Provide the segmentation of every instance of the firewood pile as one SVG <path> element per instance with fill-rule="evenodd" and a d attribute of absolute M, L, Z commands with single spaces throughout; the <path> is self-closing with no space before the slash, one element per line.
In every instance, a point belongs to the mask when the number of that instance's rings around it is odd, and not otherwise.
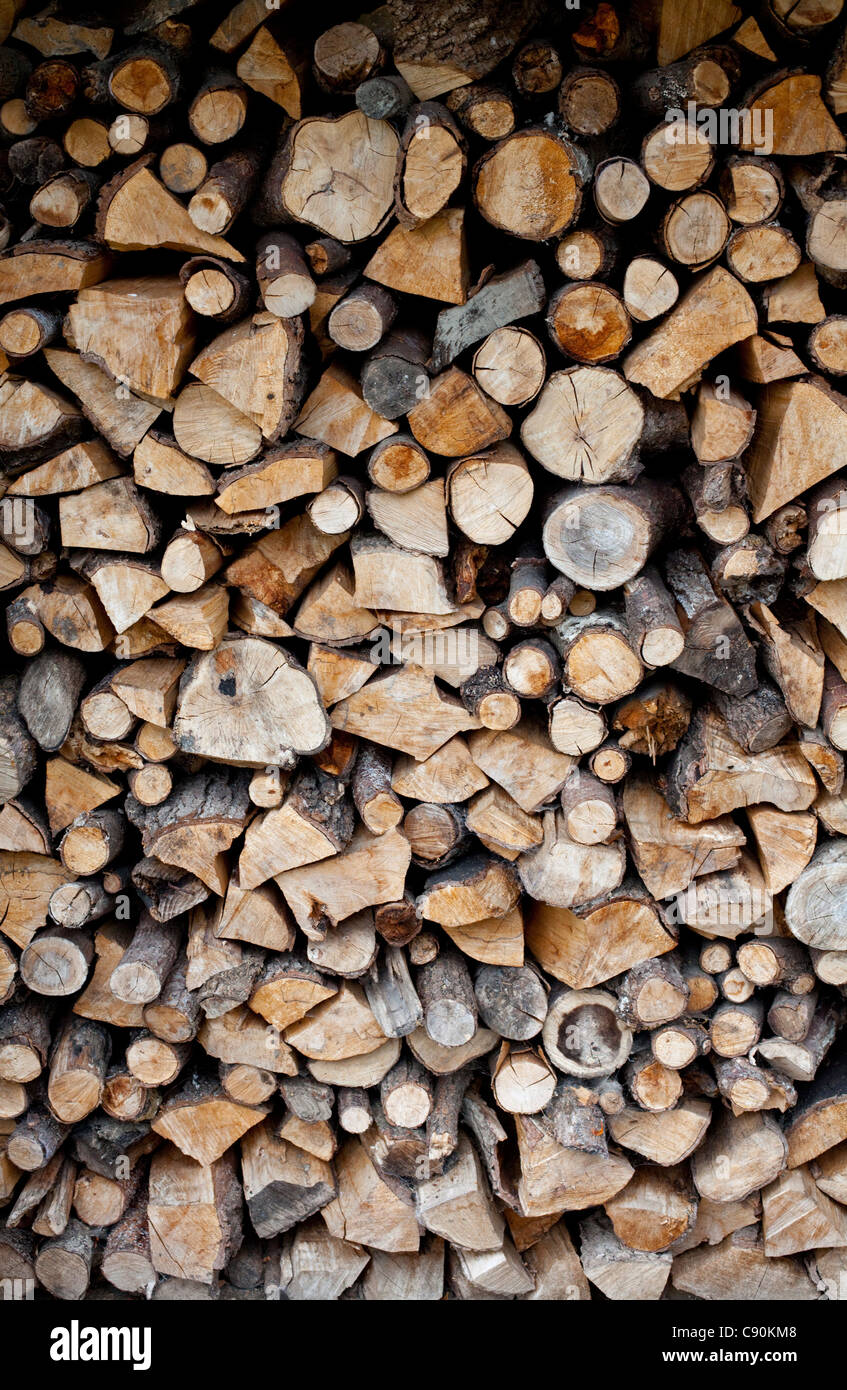
<path fill-rule="evenodd" d="M 265 1299 L 824 1299 L 847 1287 L 847 397 L 847 140 L 847 35 L 842 0 L 621 0 L 389 0 L 368 16 L 258 0 L 149 0 L 77 9 L 0 0 L 0 586 L 6 592 L 0 732 L 0 1296 Z"/>

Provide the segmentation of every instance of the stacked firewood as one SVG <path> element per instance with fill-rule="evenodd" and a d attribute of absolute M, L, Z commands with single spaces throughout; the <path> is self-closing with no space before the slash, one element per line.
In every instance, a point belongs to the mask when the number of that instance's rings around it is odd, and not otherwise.
<path fill-rule="evenodd" d="M 548 4 L 546 0 L 391 0 L 366 16 L 251 0 L 156 0 L 68 9 L 0 0 L 0 586 L 5 590 L 4 673 L 0 681 L 0 1295 L 332 1299 L 818 1299 L 847 1288 L 847 395 L 847 318 L 838 295 L 847 285 L 847 53 L 842 0 Z"/>

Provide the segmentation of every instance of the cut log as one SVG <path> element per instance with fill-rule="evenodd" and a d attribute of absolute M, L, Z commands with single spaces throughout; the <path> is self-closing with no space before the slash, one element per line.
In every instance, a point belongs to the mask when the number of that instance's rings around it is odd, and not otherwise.
<path fill-rule="evenodd" d="M 208 253 L 238 262 L 244 260 L 243 255 L 221 237 L 208 234 L 195 227 L 184 206 L 152 173 L 149 166 L 156 156 L 145 155 L 115 176 L 101 191 L 97 218 L 98 236 L 114 251 L 141 250 L 154 246 L 169 246 L 173 249 L 193 253 Z"/>
<path fill-rule="evenodd" d="M 674 490 L 639 481 L 628 488 L 597 487 L 586 493 L 576 486 L 557 494 L 548 506 L 542 537 L 545 551 L 552 564 L 577 584 L 599 591 L 617 588 L 631 580 L 641 571 L 652 551 L 669 532 L 673 519 L 678 515 L 681 499 Z M 667 660 L 651 664 L 667 664 Z"/>
<path fill-rule="evenodd" d="M 770 1117 L 757 1113 L 733 1116 L 727 1111 L 721 1111 L 717 1115 L 702 1146 L 692 1159 L 691 1170 L 693 1180 L 702 1198 L 721 1202 L 738 1201 L 776 1178 L 785 1167 L 788 1149 L 782 1134 Z"/>
<path fill-rule="evenodd" d="M 767 800 L 783 811 L 807 810 L 815 797 L 813 775 L 794 745 L 789 744 L 754 755 L 747 754 L 730 736 L 725 722 L 715 713 L 695 716 L 688 735 L 675 754 L 668 776 L 668 801 L 675 814 L 696 824 L 737 808 Z"/>
<path fill-rule="evenodd" d="M 150 1169 L 148 1215 L 151 1264 L 157 1273 L 196 1280 L 201 1284 L 212 1284 L 216 1271 L 225 1267 L 241 1238 L 241 1206 L 234 1162 L 229 1156 L 208 1164 L 197 1164 L 169 1144 L 159 1149 L 152 1160 Z"/>

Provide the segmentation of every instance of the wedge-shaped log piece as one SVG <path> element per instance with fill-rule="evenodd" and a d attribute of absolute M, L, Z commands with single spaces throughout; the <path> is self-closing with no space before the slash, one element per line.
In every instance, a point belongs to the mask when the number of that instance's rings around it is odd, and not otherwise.
<path fill-rule="evenodd" d="M 279 615 L 284 615 L 336 549 L 346 541 L 347 533 L 329 536 L 319 531 L 305 513 L 293 517 L 279 529 L 268 532 L 247 546 L 225 571 L 226 582 L 237 585 L 245 595 L 270 608 Z M 363 635 L 360 627 L 352 633 L 319 632 L 314 635 L 331 640 L 337 636 Z M 304 601 L 305 606 L 313 597 L 311 592 Z M 321 588 L 322 580 L 314 588 Z M 313 634 L 306 628 L 306 636 Z"/>
<path fill-rule="evenodd" d="M 244 256 L 223 238 L 200 231 L 193 223 L 184 204 L 157 179 L 149 167 L 155 158 L 153 154 L 142 157 L 119 172 L 101 191 L 97 217 L 97 236 L 114 251 L 127 251 L 166 247 L 174 250 L 195 253 L 205 252 L 233 261 L 244 261 Z"/>
<path fill-rule="evenodd" d="M 0 305 L 36 295 L 74 292 L 105 279 L 113 260 L 98 246 L 87 242 L 59 243 L 52 241 L 20 243 L 0 259 Z"/>
<path fill-rule="evenodd" d="M 192 872 L 214 892 L 223 896 L 228 885 L 228 867 L 225 855 L 232 843 L 244 831 L 250 806 L 246 775 L 214 769 L 208 772 L 200 772 L 179 783 L 165 800 L 154 806 L 145 806 L 130 794 L 125 803 L 126 818 L 141 831 L 144 853 Z"/>
<path fill-rule="evenodd" d="M 448 537 L 444 482 L 435 480 L 401 493 L 392 493 L 379 488 L 371 489 L 366 496 L 366 505 L 375 525 L 395 544 L 407 551 L 421 551 L 427 554 L 444 557 L 449 554 L 450 546 Z"/>
<path fill-rule="evenodd" d="M 526 943 L 533 956 L 548 973 L 575 989 L 587 989 L 612 978 L 635 965 L 674 949 L 676 941 L 659 912 L 640 889 L 631 883 L 629 891 L 624 887 L 610 892 L 608 900 L 585 905 L 577 912 L 536 902 L 529 911 L 526 929 Z"/>
<path fill-rule="evenodd" d="M 508 1235 L 501 1248 L 493 1252 L 466 1252 L 458 1249 L 450 1251 L 451 1285 L 457 1297 L 473 1300 L 494 1298 L 524 1297 L 533 1289 L 533 1280 Z"/>
<path fill-rule="evenodd" d="M 81 651 L 100 652 L 106 649 L 114 635 L 112 627 L 92 586 L 74 574 L 59 574 L 47 584 L 30 586 L 20 595 L 50 634 L 65 645 Z"/>
<path fill-rule="evenodd" d="M 760 922 L 773 909 L 773 900 L 755 859 L 745 851 L 736 865 L 729 869 L 699 877 L 691 882 L 668 906 L 674 918 L 709 936 L 725 937 L 734 940 Z"/>
<path fill-rule="evenodd" d="M 303 766 L 281 806 L 268 811 L 248 826 L 239 862 L 239 882 L 244 889 L 254 888 L 277 874 L 330 857 L 345 848 L 353 833 L 355 820 L 352 808 L 342 783 L 315 767 Z"/>
<path fill-rule="evenodd" d="M 654 898 L 663 899 L 684 891 L 693 878 L 733 867 L 738 861 L 746 836 L 730 817 L 724 816 L 694 826 L 675 818 L 667 802 L 647 776 L 632 775 L 625 782 L 622 804 L 629 834 L 629 846 L 639 875 Z"/>
<path fill-rule="evenodd" d="M 429 1238 L 418 1254 L 395 1254 L 373 1249 L 369 1265 L 362 1278 L 361 1288 L 364 1301 L 440 1301 L 444 1292 L 444 1242 L 439 1238 Z"/>
<path fill-rule="evenodd" d="M 270 1036 L 266 1025 L 258 1015 L 242 1004 L 214 1019 L 208 1018 L 200 1025 L 197 1037 L 207 1054 L 227 1064 L 262 1068 L 286 1076 L 297 1076 L 297 1061 L 291 1049 L 281 1040 Z M 145 1009 L 145 1018 L 159 1023 L 160 1013 L 157 1003 Z"/>
<path fill-rule="evenodd" d="M 194 348 L 194 318 L 185 298 L 178 277 L 161 277 L 127 280 L 111 280 L 100 286 L 82 289 L 69 310 L 65 333 L 66 341 L 79 351 L 84 360 L 97 362 L 114 379 L 142 397 L 150 397 L 162 404 L 167 402 L 179 384 Z"/>
<path fill-rule="evenodd" d="M 324 1210 L 324 1219 L 331 1233 L 341 1239 L 365 1244 L 370 1248 L 398 1253 L 418 1251 L 420 1243 L 420 1231 L 413 1204 L 402 1199 L 382 1178 L 359 1140 L 350 1138 L 335 1158 L 335 1170 L 338 1187 L 337 1195 Z"/>
<path fill-rule="evenodd" d="M 818 376 L 797 381 L 775 382 L 762 392 L 757 403 L 757 421 L 752 443 L 744 458 L 744 463 L 755 523 L 764 520 L 780 507 L 847 465 L 847 400 Z"/>
<path fill-rule="evenodd" d="M 77 406 L 46 385 L 4 372 L 0 381 L 0 404 L 2 411 L 0 418 L 0 449 L 7 469 L 17 471 L 52 455 L 77 441 L 84 432 L 84 418 Z M 10 575 L 4 586 L 14 582 Z M 4 353 L 3 364 L 8 365 Z"/>
<path fill-rule="evenodd" d="M 315 642 L 310 647 L 307 668 L 315 681 L 324 704 L 328 707 L 360 689 L 375 672 L 375 665 L 369 654 L 345 650 Z"/>
<path fill-rule="evenodd" d="M 742 1199 L 775 1179 L 786 1166 L 789 1146 L 772 1117 L 758 1113 L 733 1116 L 729 1111 L 721 1110 L 717 1114 L 706 1138 L 692 1158 L 691 1171 L 694 1182 L 700 1195 L 711 1200 L 728 1202 Z"/>
<path fill-rule="evenodd" d="M 276 37 L 263 25 L 255 35 L 251 43 L 238 60 L 236 71 L 238 76 L 250 88 L 261 93 L 279 106 L 294 119 L 299 119 L 301 112 L 301 81 L 305 72 L 305 65 L 299 57 L 293 44 L 286 53 L 286 45 Z"/>
<path fill-rule="evenodd" d="M 439 560 L 429 555 L 412 553 L 393 544 L 385 535 L 357 535 L 350 542 L 355 580 L 354 603 L 364 608 L 442 615 L 451 614 L 456 606 L 448 593 L 443 568 Z"/>
<path fill-rule="evenodd" d="M 133 929 L 126 923 L 111 922 L 96 932 L 94 943 L 96 955 L 94 969 L 85 988 L 73 1003 L 73 1012 L 83 1017 L 110 1024 L 120 1028 L 142 1028 L 145 1022 L 142 1004 L 120 1001 L 110 990 L 110 982 L 113 971 L 119 964 L 130 944 Z"/>
<path fill-rule="evenodd" d="M 345 980 L 334 997 L 317 1006 L 307 1017 L 290 1025 L 285 1031 L 286 1041 L 304 1056 L 321 1061 L 339 1061 L 373 1051 L 382 1046 L 386 1039 L 366 1000 L 365 994 L 359 985 Z"/>
<path fill-rule="evenodd" d="M 132 869 L 131 878 L 141 900 L 156 921 L 167 922 L 205 901 L 209 896 L 210 891 L 196 876 L 176 867 L 166 865 L 154 858 L 144 858 Z"/>
<path fill-rule="evenodd" d="M 228 515 L 276 506 L 300 495 L 322 492 L 336 476 L 337 470 L 334 452 L 325 445 L 294 442 L 278 446 L 257 463 L 227 473 L 221 481 L 215 503 Z"/>
<path fill-rule="evenodd" d="M 460 735 L 456 735 L 425 759 L 419 762 L 410 755 L 404 754 L 394 760 L 390 785 L 399 795 L 418 801 L 453 804 L 466 801 L 476 792 L 488 785 L 488 780 L 469 751 L 468 743 Z"/>
<path fill-rule="evenodd" d="M 462 1133 L 451 1168 L 446 1174 L 428 1178 L 417 1185 L 418 1216 L 426 1230 L 443 1237 L 460 1250 L 497 1250 L 502 1246 L 504 1230 L 503 1218 L 496 1209 L 478 1155 L 466 1135 Z"/>
<path fill-rule="evenodd" d="M 671 1272 L 672 1258 L 671 1254 L 650 1252 L 632 1248 L 619 1238 L 608 1221 L 597 1215 L 580 1223 L 581 1260 L 585 1276 L 610 1300 L 656 1301 L 660 1298 Z"/>
<path fill-rule="evenodd" d="M 479 724 L 454 697 L 443 694 L 432 678 L 419 666 L 409 663 L 399 669 L 374 678 L 352 696 L 336 705 L 332 711 L 331 722 L 334 728 L 399 750 L 420 761 L 429 757 L 449 739 L 465 730 L 478 728 Z"/>
<path fill-rule="evenodd" d="M 65 546 L 143 554 L 155 547 L 160 537 L 161 525 L 143 493 L 128 479 L 120 478 L 103 482 L 61 498 L 59 504 L 59 512 L 62 541 Z"/>
<path fill-rule="evenodd" d="M 211 583 L 190 594 L 175 596 L 151 610 L 150 619 L 166 634 L 184 647 L 207 651 L 215 649 L 226 633 L 229 608 L 229 593 L 222 584 Z"/>
<path fill-rule="evenodd" d="M 216 1081 L 192 1072 L 182 1080 L 176 1092 L 171 1095 L 153 1123 L 155 1132 L 168 1139 L 185 1155 L 204 1165 L 214 1164 L 228 1149 L 250 1129 L 261 1122 L 267 1112 L 267 1107 L 241 1105 L 228 1098 Z"/>
<path fill-rule="evenodd" d="M 240 1145 L 244 1195 L 251 1223 L 257 1235 L 264 1240 L 280 1234 L 303 1222 L 333 1200 L 337 1188 L 330 1165 L 297 1147 L 292 1143 L 274 1136 L 270 1124 L 263 1122 L 247 1133 L 242 1139 Z"/>
<path fill-rule="evenodd" d="M 302 360 L 303 331 L 299 318 L 283 319 L 262 311 L 227 329 L 203 349 L 190 365 L 190 373 L 208 386 L 261 430 L 263 438 L 273 440 L 280 438 L 290 426 L 300 407 L 305 381 Z"/>
<path fill-rule="evenodd" d="M 279 1127 L 279 1138 L 302 1150 L 306 1153 L 328 1163 L 333 1157 L 337 1149 L 336 1136 L 327 1121 L 304 1122 L 291 1111 Z"/>
<path fill-rule="evenodd" d="M 339 1087 L 355 1087 L 367 1089 L 378 1085 L 396 1063 L 400 1054 L 401 1044 L 399 1039 L 390 1038 L 376 1050 L 339 1061 L 327 1061 L 309 1060 L 308 1071 L 316 1081 Z"/>
<path fill-rule="evenodd" d="M 46 855 L 23 852 L 19 853 L 2 851 L 0 855 L 0 932 L 22 949 L 27 947 L 35 933 L 47 923 L 49 902 L 55 889 L 73 877 L 58 860 Z"/>
<path fill-rule="evenodd" d="M 504 731 L 482 729 L 471 733 L 467 745 L 475 764 L 494 782 L 503 788 L 522 810 L 534 815 L 560 792 L 574 764 L 574 759 L 569 755 L 556 752 L 551 746 L 542 726 L 528 716 L 512 729 Z"/>
<path fill-rule="evenodd" d="M 377 943 L 372 910 L 366 910 L 345 919 L 333 932 L 329 933 L 320 941 L 310 940 L 307 950 L 308 959 L 320 967 L 342 977 L 359 979 L 373 965 L 377 950 Z"/>
<path fill-rule="evenodd" d="M 285 1029 L 337 993 L 337 986 L 303 958 L 287 953 L 285 957 L 273 957 L 269 959 L 249 1001 L 250 1008 L 279 1030 Z"/>
<path fill-rule="evenodd" d="M 365 267 L 364 273 L 369 279 L 389 288 L 455 305 L 465 305 L 470 283 L 469 265 L 464 225 L 465 211 L 460 208 L 447 208 L 416 227 L 396 226 L 386 236 Z"/>
<path fill-rule="evenodd" d="M 821 78 L 815 73 L 795 73 L 773 76 L 763 84 L 763 90 L 749 103 L 751 135 L 746 135 L 739 145 L 742 150 L 754 149 L 752 133 L 757 127 L 755 123 L 763 117 L 773 123 L 769 139 L 773 154 L 783 156 L 797 156 L 821 154 L 827 151 L 844 151 L 845 139 L 829 112 L 821 96 Z"/>
<path fill-rule="evenodd" d="M 779 1257 L 825 1247 L 842 1247 L 847 1245 L 847 1214 L 842 1206 L 819 1189 L 809 1169 L 805 1166 L 784 1172 L 762 1192 L 762 1230 L 765 1252 L 768 1257 Z"/>
<path fill-rule="evenodd" d="M 161 407 L 136 396 L 126 387 L 117 387 L 114 381 L 102 368 L 75 353 L 49 348 L 43 353 L 50 368 L 79 402 L 84 413 L 96 430 L 104 436 L 110 446 L 122 457 L 129 456 L 160 413 Z"/>
<path fill-rule="evenodd" d="M 797 1105 L 788 1118 L 785 1131 L 788 1144 L 788 1165 L 793 1168 L 808 1162 L 847 1139 L 847 1050 L 841 1041 L 834 1052 L 830 1054 L 810 1085 L 804 1089 Z"/>
<path fill-rule="evenodd" d="M 48 761 L 45 771 L 45 799 L 51 832 L 55 834 L 64 829 L 79 815 L 95 810 L 118 794 L 120 789 L 117 783 L 103 776 L 93 773 L 73 764 L 63 757 L 57 757 Z"/>
<path fill-rule="evenodd" d="M 524 927 L 523 914 L 520 904 L 502 917 L 489 917 L 478 922 L 459 925 L 442 925 L 445 932 L 465 956 L 487 964 L 507 966 L 520 966 L 524 964 Z"/>
<path fill-rule="evenodd" d="M 123 633 L 144 617 L 156 602 L 168 593 L 169 587 L 153 562 L 134 559 L 126 555 L 111 556 L 98 554 L 85 563 L 85 572 L 97 594 L 109 619 L 117 633 Z M 143 512 L 138 518 L 139 523 L 143 521 Z"/>
<path fill-rule="evenodd" d="M 608 1117 L 608 1125 L 611 1136 L 619 1144 L 651 1162 L 666 1166 L 674 1166 L 682 1162 L 698 1149 L 710 1124 L 712 1112 L 709 1102 L 701 1097 L 684 1097 L 674 1109 L 657 1112 L 628 1107 Z"/>
<path fill-rule="evenodd" d="M 0 813 L 0 849 L 15 852 L 20 851 L 49 854 L 51 847 L 51 837 L 48 824 L 37 808 L 27 801 L 17 799 L 6 802 Z"/>
<path fill-rule="evenodd" d="M 845 1179 L 845 1161 L 847 1157 L 847 1146 L 839 1145 L 823 1153 L 813 1164 L 811 1169 L 816 1183 L 821 1191 L 843 1205 L 843 1198 L 847 1191 L 847 1183 Z"/>
<path fill-rule="evenodd" d="M 357 641 L 367 636 L 378 626 L 379 620 L 374 612 L 356 605 L 354 597 L 354 581 L 352 569 L 342 561 L 330 568 L 311 585 L 297 611 L 295 625 L 298 634 L 316 641 L 337 642 Z"/>
<path fill-rule="evenodd" d="M 73 445 L 43 463 L 31 468 L 24 474 L 11 483 L 8 489 L 9 496 L 47 496 L 76 491 L 121 474 L 120 465 L 103 441 L 94 440 Z"/>
<path fill-rule="evenodd" d="M 605 1202 L 627 1185 L 634 1171 L 627 1159 L 618 1153 L 588 1153 L 560 1145 L 540 1124 L 537 1117 L 518 1115 L 515 1119 L 520 1160 L 520 1177 L 517 1184 L 517 1194 L 522 1214 L 528 1217 L 539 1217 L 567 1211 L 582 1210 Z"/>
<path fill-rule="evenodd" d="M 212 388 L 199 381 L 185 385 L 176 400 L 173 415 L 173 431 L 180 449 L 193 457 L 215 465 L 227 467 L 244 465 L 259 453 L 262 442 L 261 429 L 252 419 L 239 410 Z"/>
<path fill-rule="evenodd" d="M 748 608 L 748 622 L 760 638 L 765 667 L 779 687 L 788 713 L 795 721 L 806 728 L 813 729 L 818 722 L 823 694 L 825 674 L 825 661 L 813 613 L 798 621 L 781 622 L 766 604 L 758 602 Z M 829 600 L 836 597 L 830 584 L 819 584 L 806 595 L 806 602 L 826 615 L 831 612 Z M 732 718 L 731 710 L 725 717 Z"/>
<path fill-rule="evenodd" d="M 721 1242 L 727 1236 L 756 1222 L 761 1214 L 761 1199 L 758 1192 L 738 1202 L 718 1203 L 701 1198 L 698 1204 L 696 1218 L 688 1233 L 677 1241 L 674 1253 L 681 1253 L 705 1244 L 713 1246 Z"/>
<path fill-rule="evenodd" d="M 630 1249 L 654 1252 L 662 1251 L 684 1237 L 693 1224 L 697 1213 L 697 1201 L 685 1167 L 670 1169 L 645 1165 L 639 1169 L 625 1189 L 606 1203 L 606 1212 L 619 1239 Z"/>
<path fill-rule="evenodd" d="M 474 797 L 468 808 L 466 825 L 468 829 L 492 852 L 513 861 L 523 852 L 542 842 L 543 833 L 540 819 L 524 812 L 500 786 L 492 786 Z"/>
<path fill-rule="evenodd" d="M 455 458 L 471 454 L 507 438 L 512 428 L 512 422 L 506 411 L 479 388 L 473 378 L 455 367 L 451 367 L 430 382 L 429 391 L 408 414 L 409 429 L 425 450 Z"/>
<path fill-rule="evenodd" d="M 811 813 L 796 812 L 792 813 L 781 812 L 766 806 L 748 808 L 748 819 L 753 835 L 766 887 L 774 895 L 793 884 L 807 866 L 815 850 L 817 831 L 817 818 Z"/>
<path fill-rule="evenodd" d="M 673 1263 L 672 1280 L 674 1287 L 699 1299 L 710 1301 L 811 1301 L 821 1298 L 818 1290 L 801 1263 L 793 1258 L 770 1257 L 766 1254 L 758 1225 L 749 1225 L 727 1237 L 717 1245 L 704 1245 L 676 1256 Z"/>
<path fill-rule="evenodd" d="M 357 379 L 341 365 L 334 363 L 325 369 L 317 385 L 305 401 L 294 424 L 298 431 L 309 438 L 320 440 L 330 447 L 352 458 L 398 431 L 398 425 L 379 416 L 365 403 Z"/>
<path fill-rule="evenodd" d="M 591 1294 L 581 1263 L 564 1223 L 554 1217 L 540 1218 L 535 1221 L 519 1218 L 515 1212 L 506 1216 L 518 1248 L 524 1250 L 523 1240 L 518 1231 L 518 1226 L 525 1227 L 532 1242 L 524 1251 L 524 1261 L 535 1282 L 534 1291 L 523 1296 L 526 1301 L 590 1300 Z M 555 1224 L 538 1237 L 538 1228 L 550 1226 L 552 1220 Z"/>
<path fill-rule="evenodd" d="M 234 1157 L 229 1155 L 209 1164 L 197 1163 L 167 1144 L 157 1151 L 151 1162 L 147 1216 L 149 1227 L 151 1261 L 157 1273 L 212 1284 L 216 1272 L 224 1268 L 241 1241 L 241 1194 Z"/>
<path fill-rule="evenodd" d="M 788 744 L 753 755 L 746 753 L 731 737 L 725 722 L 716 712 L 706 709 L 696 714 L 685 740 L 679 746 L 669 767 L 667 792 L 669 804 L 676 815 L 694 824 L 709 820 L 743 806 L 769 802 L 785 811 L 807 810 L 818 792 L 814 775 L 796 745 Z"/>
<path fill-rule="evenodd" d="M 348 846 L 330 860 L 276 874 L 276 880 L 298 924 L 307 935 L 321 940 L 327 928 L 370 906 L 386 902 L 396 902 L 402 898 L 406 874 L 411 858 L 409 842 L 395 829 L 376 837 L 360 825 Z"/>
<path fill-rule="evenodd" d="M 424 918 L 448 926 L 461 926 L 493 917 L 503 917 L 516 906 L 521 891 L 517 874 L 504 862 L 492 856 L 476 855 L 458 861 L 428 878 L 418 901 L 419 912 Z"/>
<path fill-rule="evenodd" d="M 717 356 L 735 343 L 747 338 L 756 332 L 758 320 L 753 300 L 737 279 L 721 266 L 698 275 L 687 292 L 671 312 L 654 331 L 628 354 L 624 361 L 624 371 L 628 380 L 646 386 L 654 395 L 664 399 L 678 399 L 681 392 L 697 382 L 704 368 Z"/>
<path fill-rule="evenodd" d="M 337 1238 L 329 1233 L 323 1221 L 315 1218 L 299 1227 L 283 1260 L 280 1287 L 290 1301 L 329 1301 L 338 1299 L 344 1291 L 352 1286 L 368 1264 L 369 1256 L 364 1247 Z"/>
<path fill-rule="evenodd" d="M 118 671 L 112 678 L 111 689 L 135 716 L 162 728 L 168 727 L 172 720 L 176 705 L 178 683 L 185 666 L 183 659 L 150 657 L 134 662 Z"/>
<path fill-rule="evenodd" d="M 133 455 L 133 473 L 136 482 L 149 490 L 175 496 L 197 497 L 214 494 L 215 485 L 211 474 L 203 463 L 183 452 L 172 437 L 151 429 L 135 448 Z"/>

